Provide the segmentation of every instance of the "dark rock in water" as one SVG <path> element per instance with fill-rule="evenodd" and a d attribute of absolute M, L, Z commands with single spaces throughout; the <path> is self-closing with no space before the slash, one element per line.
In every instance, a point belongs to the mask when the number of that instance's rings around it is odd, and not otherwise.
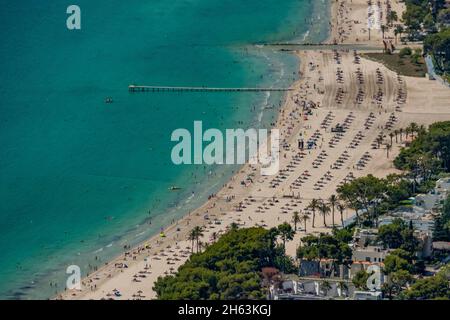
<path fill-rule="evenodd" d="M 29 290 L 35 287 L 33 286 L 24 286 L 19 289 L 25 291 L 27 290 Z"/>

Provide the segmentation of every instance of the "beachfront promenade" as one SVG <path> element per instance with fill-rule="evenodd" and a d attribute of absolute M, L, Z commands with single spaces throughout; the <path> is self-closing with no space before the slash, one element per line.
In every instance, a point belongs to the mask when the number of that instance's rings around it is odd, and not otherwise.
<path fill-rule="evenodd" d="M 233 88 L 195 87 L 183 87 L 161 86 L 151 86 L 133 85 L 129 85 L 129 92 L 184 92 L 182 91 L 189 92 L 265 92 L 274 91 L 281 92 L 292 91 L 292 89 L 290 88 Z"/>

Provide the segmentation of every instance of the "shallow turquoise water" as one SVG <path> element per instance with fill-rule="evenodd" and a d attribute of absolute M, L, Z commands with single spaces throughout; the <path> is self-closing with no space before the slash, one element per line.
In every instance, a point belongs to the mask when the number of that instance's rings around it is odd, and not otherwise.
<path fill-rule="evenodd" d="M 75 1 L 82 9 L 82 31 L 68 31 L 65 26 L 67 1 L 26 1 L 14 2 L 2 0 L 0 59 L 0 179 L 0 298 L 48 298 L 58 290 L 48 284 L 57 281 L 59 289 L 63 288 L 66 265 L 79 264 L 84 274 L 89 271 L 88 264 L 101 263 L 119 253 L 124 244 L 135 244 L 205 200 L 208 194 L 217 190 L 232 172 L 233 167 L 173 166 L 170 159 L 170 133 L 177 128 L 192 128 L 193 120 L 203 120 L 204 127 L 225 128 L 268 126 L 276 111 L 263 111 L 264 106 L 279 105 L 282 96 L 250 93 L 128 94 L 128 84 L 234 87 L 287 86 L 295 79 L 294 72 L 298 62 L 293 56 L 253 45 L 261 42 L 282 41 L 308 36 L 319 42 L 327 33 L 326 13 L 327 2 L 304 0 L 250 0 L 244 1 L 194 0 L 128 0 Z M 181 193 L 171 193 L 166 190 L 173 185 L 184 187 Z M 114 104 L 103 103 L 106 96 L 113 96 Z M 146 222 L 151 216 L 152 224 Z"/>

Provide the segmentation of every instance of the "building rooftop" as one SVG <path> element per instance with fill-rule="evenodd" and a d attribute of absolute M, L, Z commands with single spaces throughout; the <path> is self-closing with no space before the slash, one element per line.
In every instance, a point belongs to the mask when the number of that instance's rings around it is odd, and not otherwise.
<path fill-rule="evenodd" d="M 437 242 L 433 242 L 432 245 L 433 249 L 438 250 L 450 251 L 450 242 L 440 241 L 435 241 Z"/>

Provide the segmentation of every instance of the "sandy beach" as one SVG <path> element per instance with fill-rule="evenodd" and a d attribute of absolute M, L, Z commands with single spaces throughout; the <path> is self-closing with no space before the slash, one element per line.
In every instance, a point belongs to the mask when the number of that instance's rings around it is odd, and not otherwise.
<path fill-rule="evenodd" d="M 392 163 L 405 141 L 393 138 L 390 151 L 385 147 L 392 142 L 389 133 L 398 128 L 406 127 L 412 122 L 425 125 L 438 121 L 450 120 L 448 105 L 450 90 L 437 82 L 422 78 L 400 76 L 379 63 L 363 58 L 360 53 L 352 50 L 337 51 L 325 49 L 294 52 L 301 60 L 300 71 L 301 79 L 293 85 L 293 91 L 289 92 L 276 124 L 281 136 L 280 172 L 275 176 L 261 176 L 259 166 L 247 164 L 226 184 L 222 190 L 201 207 L 165 229 L 165 237 L 155 236 L 140 246 L 129 250 L 83 280 L 83 290 L 71 290 L 59 295 L 57 299 L 153 299 L 157 297 L 151 287 L 158 277 L 174 273 L 191 255 L 191 243 L 187 238 L 188 232 L 195 226 L 204 226 L 203 244 L 212 242 L 224 232 L 232 222 L 244 227 L 257 226 L 274 227 L 284 222 L 292 223 L 292 213 L 307 211 L 306 207 L 313 198 L 327 199 L 336 192 L 338 186 L 355 178 L 369 174 L 381 177 L 397 172 Z M 369 38 L 367 19 L 370 11 L 367 0 L 333 0 L 330 42 L 350 44 L 365 44 L 382 48 L 382 31 L 377 29 L 372 30 Z M 314 234 L 331 231 L 333 219 L 331 214 L 324 218 L 316 213 L 314 228 L 312 219 L 300 224 L 294 240 L 287 243 L 287 254 L 294 256 L 300 239 L 307 234 Z M 381 19 L 385 19 L 387 10 L 394 10 L 401 16 L 404 4 L 395 0 L 379 3 L 374 0 L 372 6 L 379 7 Z M 298 139 L 311 143 L 311 149 L 299 150 Z M 345 126 L 345 132 L 331 132 L 337 124 Z M 343 219 L 348 219 L 355 213 L 346 209 Z M 341 217 L 336 209 L 335 224 L 340 224 Z M 389 30 L 384 37 L 394 39 L 393 33 Z M 382 142 L 378 147 L 377 136 L 382 136 Z M 120 291 L 120 297 L 114 295 L 115 289 Z"/>
<path fill-rule="evenodd" d="M 383 38 L 382 25 L 386 26 L 389 24 L 387 18 L 390 11 L 396 12 L 400 20 L 402 12 L 405 10 L 405 4 L 397 0 L 386 0 L 382 1 L 376 0 L 332 0 L 331 34 L 330 35 L 329 43 L 346 44 L 365 44 L 371 46 L 378 46 L 382 45 Z M 395 40 L 394 28 L 390 28 L 384 32 L 384 38 L 386 41 Z M 370 29 L 369 24 L 372 26 Z"/>

